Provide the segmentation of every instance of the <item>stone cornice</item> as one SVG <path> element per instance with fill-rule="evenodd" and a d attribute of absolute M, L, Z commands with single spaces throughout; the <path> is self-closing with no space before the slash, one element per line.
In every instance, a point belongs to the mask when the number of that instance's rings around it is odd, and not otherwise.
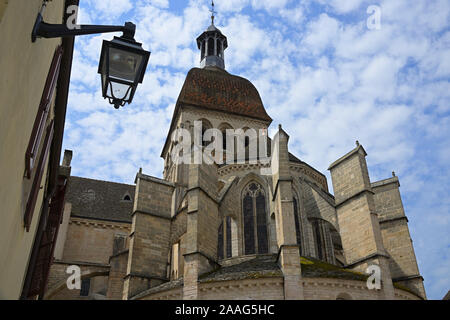
<path fill-rule="evenodd" d="M 139 172 L 138 172 L 135 179 L 135 183 L 137 183 L 137 179 L 141 179 L 147 181 L 172 187 L 174 188 L 175 186 L 175 184 L 169 181 L 162 179 L 143 174 Z"/>
<path fill-rule="evenodd" d="M 413 275 L 400 277 L 394 278 L 391 280 L 394 282 L 398 282 L 410 280 L 417 279 L 421 279 L 419 280 L 424 281 L 423 277 L 419 274 L 420 275 Z"/>
<path fill-rule="evenodd" d="M 183 253 L 183 257 L 188 257 L 186 256 L 194 255 L 198 254 L 204 257 L 210 262 L 220 267 L 221 265 L 213 258 L 208 255 L 203 253 L 204 252 L 198 251 L 194 251 L 196 252 L 192 252 L 184 254 Z"/>
<path fill-rule="evenodd" d="M 173 219 L 169 216 L 165 216 L 161 214 L 152 212 L 145 210 L 136 210 L 131 214 L 132 218 L 137 213 L 151 216 L 163 219 L 169 220 Z"/>
<path fill-rule="evenodd" d="M 200 186 L 196 186 L 187 189 L 187 194 L 191 191 L 200 190 L 202 192 L 209 198 L 217 204 L 221 204 L 220 203 L 216 196 L 211 195 L 208 191 L 204 189 Z M 192 213 L 189 211 L 188 209 L 188 213 Z M 195 211 L 197 211 L 196 209 Z"/>
<path fill-rule="evenodd" d="M 363 152 L 364 156 L 367 156 L 367 154 L 362 145 L 358 145 L 357 147 L 334 162 L 329 166 L 328 170 L 332 170 L 332 169 L 343 161 L 347 159 L 357 153 L 361 150 Z"/>
<path fill-rule="evenodd" d="M 371 183 L 371 187 L 374 188 L 375 188 L 391 184 L 397 184 L 399 188 L 400 186 L 400 185 L 398 177 L 395 176 L 390 178 L 378 181 Z"/>
<path fill-rule="evenodd" d="M 75 265 L 82 266 L 86 266 L 102 268 L 109 269 L 111 265 L 107 264 L 90 262 L 75 261 L 63 260 L 56 260 L 56 258 L 53 262 L 53 264 Z"/>
<path fill-rule="evenodd" d="M 272 201 L 275 201 L 276 195 L 277 197 L 279 183 L 284 181 L 287 182 L 293 182 L 293 178 L 291 177 L 280 177 L 277 181 L 274 189 L 272 197 Z"/>
<path fill-rule="evenodd" d="M 129 249 L 124 249 L 126 250 L 123 250 L 115 254 L 110 256 L 109 259 L 109 263 L 111 260 L 112 259 L 122 255 L 127 254 L 129 253 Z"/>
<path fill-rule="evenodd" d="M 134 277 L 141 278 L 151 280 L 158 280 L 167 282 L 169 279 L 155 275 L 143 273 L 130 272 L 122 278 L 125 280 L 131 277 Z"/>
<path fill-rule="evenodd" d="M 407 217 L 406 216 L 402 216 L 400 217 L 396 217 L 387 219 L 379 220 L 380 225 L 381 224 L 397 221 L 402 220 L 406 220 L 407 224 L 409 222 Z"/>
<path fill-rule="evenodd" d="M 385 258 L 390 259 L 390 256 L 379 252 L 375 253 L 374 253 L 367 256 L 354 261 L 344 266 L 346 267 L 343 268 L 352 268 L 360 264 L 364 263 L 369 260 L 372 259 L 380 257 L 384 257 Z"/>
<path fill-rule="evenodd" d="M 278 263 L 281 252 L 283 248 L 288 247 L 294 248 L 295 247 L 299 249 L 299 256 L 300 254 L 300 245 L 296 244 L 284 244 L 280 246 L 277 253 L 276 262 Z"/>
<path fill-rule="evenodd" d="M 336 201 L 335 207 L 337 208 L 341 206 L 350 200 L 360 196 L 361 195 L 365 193 L 368 193 L 373 195 L 375 194 L 372 190 L 368 188 L 365 188 L 360 191 L 357 192 L 352 195 L 351 195 L 347 198 L 341 201 L 337 202 Z"/>
<path fill-rule="evenodd" d="M 74 224 L 81 225 L 81 224 L 93 226 L 97 226 L 102 228 L 106 228 L 129 229 L 131 225 L 131 222 L 117 221 L 113 220 L 109 220 L 98 218 L 87 218 L 85 217 L 72 215 L 69 220 L 69 224 Z"/>

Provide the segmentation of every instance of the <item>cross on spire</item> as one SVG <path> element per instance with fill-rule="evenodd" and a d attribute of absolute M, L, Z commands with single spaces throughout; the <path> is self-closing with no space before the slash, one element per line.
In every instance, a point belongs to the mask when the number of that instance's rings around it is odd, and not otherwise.
<path fill-rule="evenodd" d="M 210 11 L 212 15 L 211 14 L 212 25 L 214 25 L 215 14 L 218 13 L 215 10 L 215 5 L 213 0 L 212 3 L 211 2 L 212 7 Z"/>

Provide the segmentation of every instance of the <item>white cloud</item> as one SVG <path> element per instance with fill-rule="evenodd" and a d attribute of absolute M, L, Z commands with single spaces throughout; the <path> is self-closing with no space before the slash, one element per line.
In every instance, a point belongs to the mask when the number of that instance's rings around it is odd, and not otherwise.
<path fill-rule="evenodd" d="M 304 43 L 307 48 L 315 53 L 319 52 L 327 48 L 335 43 L 338 34 L 339 28 L 339 21 L 331 17 L 324 13 L 320 15 L 319 19 L 309 24 L 308 33 L 304 40 Z"/>

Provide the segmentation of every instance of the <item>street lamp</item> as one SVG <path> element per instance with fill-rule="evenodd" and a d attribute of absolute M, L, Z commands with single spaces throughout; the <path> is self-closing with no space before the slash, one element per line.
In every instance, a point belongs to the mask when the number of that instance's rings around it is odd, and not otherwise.
<path fill-rule="evenodd" d="M 38 14 L 32 33 L 32 42 L 35 42 L 37 38 L 52 38 L 65 37 L 112 32 L 123 32 L 122 37 L 115 37 L 110 41 L 104 40 L 100 58 L 98 71 L 101 75 L 102 91 L 103 97 L 113 104 L 116 109 L 132 102 L 136 90 L 139 83 L 142 83 L 150 55 L 150 52 L 144 50 L 141 43 L 136 42 L 134 38 L 136 27 L 133 23 L 129 22 L 122 26 L 77 25 L 76 27 L 70 28 L 63 24 L 49 24 L 43 21 L 42 12 L 45 7 L 46 3 L 45 0 L 41 10 Z"/>
<path fill-rule="evenodd" d="M 102 48 L 98 71 L 101 75 L 102 87 L 102 92 L 104 99 L 108 98 L 109 102 L 117 109 L 126 103 L 131 104 L 138 84 L 142 83 L 150 55 L 150 53 L 142 49 L 142 45 L 126 35 L 120 37 L 116 37 L 111 41 L 104 40 Z"/>

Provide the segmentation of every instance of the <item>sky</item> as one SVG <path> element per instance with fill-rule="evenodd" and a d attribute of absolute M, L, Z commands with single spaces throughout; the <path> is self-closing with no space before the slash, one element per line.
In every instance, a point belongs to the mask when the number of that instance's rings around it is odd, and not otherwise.
<path fill-rule="evenodd" d="M 354 148 L 357 139 L 368 153 L 367 160 L 371 182 L 391 177 L 394 170 L 400 181 L 400 189 L 420 270 L 429 299 L 441 299 L 450 288 L 450 2 L 446 0 L 369 0 L 216 0 L 216 25 L 228 38 L 229 48 L 224 52 L 227 72 L 249 79 L 257 87 L 267 111 L 274 120 L 269 131 L 273 135 L 279 123 L 290 136 L 289 148 L 291 152 L 326 175 L 330 186 L 329 164 Z M 77 37 L 76 41 L 63 148 L 73 150 L 72 175 L 132 184 L 140 166 L 145 174 L 162 177 L 163 161 L 159 157 L 168 131 L 176 100 L 189 70 L 199 66 L 200 55 L 195 40 L 210 24 L 210 2 L 206 0 L 80 0 L 79 24 L 123 25 L 127 20 L 137 24 L 136 38 L 151 55 L 143 84 L 139 85 L 133 103 L 117 110 L 102 98 L 100 80 L 97 69 L 103 39 L 110 40 L 114 34 Z M 377 6 L 380 19 L 379 28 L 372 28 L 374 10 L 368 10 L 370 6 Z"/>

